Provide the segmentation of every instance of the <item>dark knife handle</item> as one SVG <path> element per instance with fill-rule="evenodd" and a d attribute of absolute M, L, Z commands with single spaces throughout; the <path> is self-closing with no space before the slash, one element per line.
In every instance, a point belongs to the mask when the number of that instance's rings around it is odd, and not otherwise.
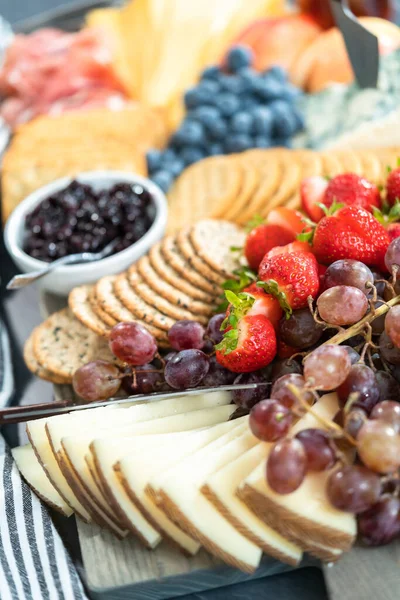
<path fill-rule="evenodd" d="M 72 400 L 60 400 L 55 402 L 23 406 L 9 407 L 0 410 L 0 425 L 13 424 L 44 417 L 41 410 L 46 409 L 46 416 L 52 416 L 50 411 L 54 408 L 55 409 L 67 407 L 73 405 Z M 33 414 L 37 410 L 37 415 Z M 54 414 L 57 414 L 56 409 Z"/>

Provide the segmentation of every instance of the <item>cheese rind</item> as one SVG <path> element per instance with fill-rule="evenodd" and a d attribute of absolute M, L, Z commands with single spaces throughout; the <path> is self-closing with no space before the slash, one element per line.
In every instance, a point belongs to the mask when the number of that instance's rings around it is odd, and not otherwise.
<path fill-rule="evenodd" d="M 37 496 L 52 508 L 56 510 L 66 517 L 71 516 L 73 512 L 71 508 L 64 500 L 51 483 L 38 460 L 32 447 L 29 443 L 25 445 L 13 448 L 11 452 L 17 467 L 20 473 Z"/>

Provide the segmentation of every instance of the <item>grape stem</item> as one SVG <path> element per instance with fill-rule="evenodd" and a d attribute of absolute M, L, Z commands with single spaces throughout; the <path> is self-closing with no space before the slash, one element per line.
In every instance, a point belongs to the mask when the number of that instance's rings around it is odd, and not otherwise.
<path fill-rule="evenodd" d="M 287 385 L 288 390 L 292 393 L 307 413 L 308 412 L 327 429 L 342 437 L 346 438 L 348 442 L 354 446 L 356 446 L 356 442 L 353 437 L 348 434 L 337 424 L 324 418 L 314 411 L 312 407 L 307 403 L 302 394 L 300 390 L 296 386 L 292 384 Z"/>
<path fill-rule="evenodd" d="M 375 310 L 373 314 L 369 313 L 357 323 L 342 332 L 340 332 L 322 344 L 320 346 L 334 344 L 338 345 L 347 340 L 360 334 L 364 331 L 366 325 L 369 324 L 377 318 L 387 313 L 390 309 L 392 307 L 400 303 L 400 294 Z"/>

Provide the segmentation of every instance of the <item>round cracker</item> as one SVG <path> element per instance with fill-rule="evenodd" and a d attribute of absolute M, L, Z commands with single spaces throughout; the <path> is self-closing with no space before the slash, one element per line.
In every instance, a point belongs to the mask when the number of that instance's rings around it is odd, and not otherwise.
<path fill-rule="evenodd" d="M 161 248 L 161 252 L 165 259 L 183 278 L 188 280 L 192 284 L 209 293 L 214 296 L 220 294 L 220 285 L 209 280 L 195 270 L 180 251 L 177 245 L 177 236 L 166 236 L 162 242 Z"/>
<path fill-rule="evenodd" d="M 360 157 L 362 162 L 363 174 L 368 180 L 378 185 L 382 182 L 381 176 L 382 176 L 381 164 L 377 155 L 373 150 L 366 150 L 364 151 L 359 151 Z"/>
<path fill-rule="evenodd" d="M 87 327 L 98 335 L 105 337 L 108 337 L 111 328 L 103 322 L 93 309 L 89 301 L 89 294 L 92 287 L 85 285 L 74 288 L 70 293 L 68 297 L 68 303 L 69 307 L 76 318 Z"/>
<path fill-rule="evenodd" d="M 282 169 L 283 175 L 281 183 L 269 201 L 264 206 L 262 211 L 260 211 L 262 216 L 266 216 L 270 210 L 285 204 L 296 192 L 300 184 L 302 175 L 302 170 L 298 162 L 295 160 L 293 155 L 290 150 L 286 151 L 281 151 L 280 159 L 282 162 Z"/>
<path fill-rule="evenodd" d="M 119 322 L 115 318 L 110 315 L 100 307 L 97 298 L 96 290 L 96 286 L 93 286 L 89 294 L 89 301 L 91 305 L 93 310 L 105 324 L 111 327 L 115 326 Z"/>
<path fill-rule="evenodd" d="M 27 367 L 33 374 L 42 379 L 50 382 L 56 384 L 70 384 L 72 381 L 72 377 L 65 377 L 58 375 L 43 367 L 38 361 L 34 353 L 33 346 L 33 337 L 35 333 L 35 329 L 28 338 L 25 343 L 23 353 L 24 360 Z"/>
<path fill-rule="evenodd" d="M 188 167 L 177 180 L 168 194 L 169 206 L 169 214 L 168 231 L 176 231 L 189 224 L 210 215 L 221 207 L 230 205 L 238 195 L 242 181 L 243 171 L 239 163 L 232 164 L 233 157 L 221 156 L 213 156 L 204 159 Z"/>
<path fill-rule="evenodd" d="M 245 223 L 258 214 L 263 211 L 264 207 L 273 196 L 277 189 L 283 176 L 283 167 L 279 158 L 280 152 L 276 150 L 263 150 L 257 149 L 246 152 L 250 159 L 254 161 L 258 169 L 259 175 L 259 182 L 250 199 L 247 206 L 243 208 L 241 214 L 237 214 L 236 218 L 237 222 L 241 224 Z"/>
<path fill-rule="evenodd" d="M 165 342 L 165 331 L 150 324 L 136 317 L 120 300 L 116 295 L 114 289 L 114 285 L 118 276 L 104 276 L 96 285 L 96 291 L 97 299 L 102 309 L 113 316 L 117 322 L 137 322 L 145 326 L 152 335 L 161 343 Z M 126 273 L 121 274 L 126 277 Z"/>
<path fill-rule="evenodd" d="M 148 256 L 143 256 L 136 264 L 137 270 L 143 280 L 154 292 L 174 305 L 189 311 L 195 315 L 198 314 L 210 317 L 213 313 L 213 306 L 196 300 L 177 289 L 162 279 L 153 268 Z M 128 280 L 129 278 L 130 270 L 128 270 Z"/>
<path fill-rule="evenodd" d="M 172 303 L 161 296 L 148 285 L 146 283 L 136 268 L 130 268 L 128 275 L 128 281 L 135 292 L 149 305 L 153 307 L 158 311 L 171 318 L 177 320 L 196 320 L 203 324 L 208 324 L 208 317 L 194 313 L 188 309 Z"/>
<path fill-rule="evenodd" d="M 313 176 L 321 175 L 323 170 L 322 160 L 319 153 L 307 149 L 301 150 L 293 151 L 293 157 L 298 163 L 301 170 L 299 184 L 291 198 L 287 199 L 284 206 L 293 207 L 298 207 L 300 204 L 300 186 L 302 181 L 306 178 Z"/>
<path fill-rule="evenodd" d="M 216 294 L 210 294 L 204 291 L 183 278 L 172 266 L 168 264 L 161 249 L 161 243 L 156 243 L 151 249 L 149 253 L 149 258 L 152 266 L 160 278 L 165 280 L 172 286 L 193 298 L 208 303 L 214 303 L 216 299 Z"/>
<path fill-rule="evenodd" d="M 257 165 L 255 160 L 250 155 L 242 154 L 240 159 L 244 172 L 241 187 L 237 196 L 229 207 L 223 212 L 220 210 L 215 210 L 210 216 L 214 218 L 223 218 L 234 221 L 239 217 L 247 207 L 259 184 L 260 178 L 260 170 Z"/>
<path fill-rule="evenodd" d="M 93 332 L 75 318 L 69 308 L 54 313 L 36 328 L 33 337 L 33 348 L 37 361 L 45 368 L 62 377 L 71 378 L 76 370 L 88 362 L 99 359 L 111 362 L 118 363 L 117 359 L 112 355 L 106 340 Z"/>
<path fill-rule="evenodd" d="M 215 271 L 201 258 L 197 254 L 189 238 L 190 229 L 183 229 L 176 237 L 177 247 L 189 264 L 189 268 L 195 270 L 203 276 L 220 287 L 224 282 L 226 278 L 222 274 Z"/>
<path fill-rule="evenodd" d="M 361 158 L 357 152 L 352 150 L 334 150 L 333 153 L 339 160 L 341 164 L 342 168 L 342 173 L 354 173 L 359 175 L 363 175 L 363 170 Z"/>
<path fill-rule="evenodd" d="M 331 152 L 327 151 L 328 152 L 322 152 L 321 155 L 323 166 L 323 176 L 329 177 L 333 177 L 343 172 L 342 168 L 341 163 L 338 157 Z"/>
<path fill-rule="evenodd" d="M 231 250 L 232 247 L 243 247 L 245 242 L 246 235 L 243 229 L 231 222 L 220 220 L 202 220 L 192 227 L 189 233 L 189 238 L 197 255 L 215 271 L 221 274 L 223 278 L 232 277 L 236 269 L 240 266 L 237 253 Z"/>
<path fill-rule="evenodd" d="M 123 273 L 115 279 L 114 290 L 120 300 L 133 314 L 136 318 L 153 327 L 156 327 L 164 331 L 168 331 L 177 320 L 173 319 L 165 315 L 143 300 L 132 287 L 127 279 L 127 275 Z"/>

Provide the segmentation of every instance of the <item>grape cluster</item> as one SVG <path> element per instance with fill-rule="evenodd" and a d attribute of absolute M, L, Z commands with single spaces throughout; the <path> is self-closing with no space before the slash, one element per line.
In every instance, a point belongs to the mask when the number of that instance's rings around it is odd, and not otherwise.
<path fill-rule="evenodd" d="M 223 67 L 212 66 L 205 69 L 197 86 L 186 91 L 184 98 L 187 113 L 181 125 L 171 138 L 168 146 L 164 151 L 152 150 L 147 154 L 148 169 L 151 179 L 167 192 L 174 179 L 188 166 L 208 156 L 242 152 L 251 148 L 268 148 L 274 146 L 290 146 L 292 137 L 304 127 L 303 118 L 295 102 L 301 91 L 288 82 L 285 71 L 279 67 L 274 67 L 263 73 L 259 73 L 251 68 L 253 57 L 251 50 L 243 46 L 237 46 L 231 50 Z"/>

